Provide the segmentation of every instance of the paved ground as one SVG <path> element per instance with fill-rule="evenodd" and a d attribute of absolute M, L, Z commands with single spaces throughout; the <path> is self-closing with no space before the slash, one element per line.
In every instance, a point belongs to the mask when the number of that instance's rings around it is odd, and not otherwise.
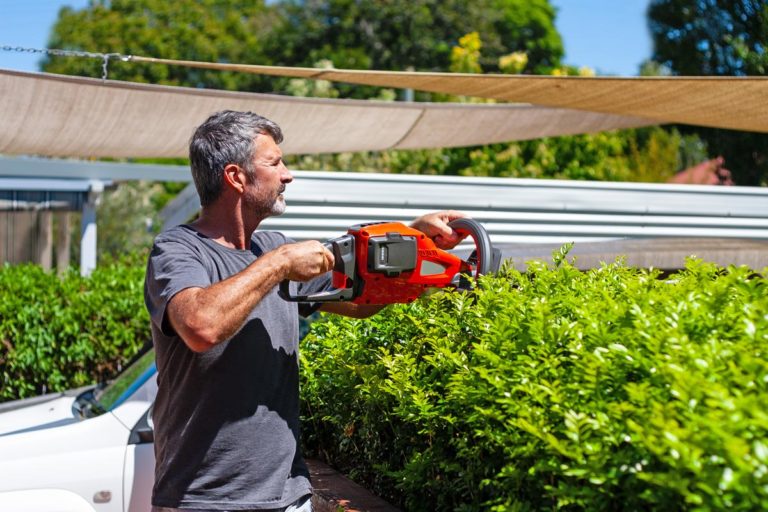
<path fill-rule="evenodd" d="M 314 460 L 306 460 L 307 464 L 311 473 L 314 493 L 313 498 L 313 505 L 315 512 L 400 512 L 400 510 L 378 497 L 321 462 Z"/>

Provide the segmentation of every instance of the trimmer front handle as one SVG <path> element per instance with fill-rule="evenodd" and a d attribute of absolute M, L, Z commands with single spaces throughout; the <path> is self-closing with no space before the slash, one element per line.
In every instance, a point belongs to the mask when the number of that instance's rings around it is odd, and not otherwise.
<path fill-rule="evenodd" d="M 322 244 L 333 254 L 335 260 L 333 269 L 334 289 L 306 295 L 291 295 L 290 290 L 290 280 L 285 280 L 280 283 L 278 293 L 280 297 L 287 301 L 296 302 L 331 302 L 348 301 L 354 299 L 354 289 L 356 262 L 355 257 L 355 240 L 353 235 L 348 234 L 327 241 Z M 344 276 L 343 283 L 336 282 L 341 279 L 337 276 Z"/>

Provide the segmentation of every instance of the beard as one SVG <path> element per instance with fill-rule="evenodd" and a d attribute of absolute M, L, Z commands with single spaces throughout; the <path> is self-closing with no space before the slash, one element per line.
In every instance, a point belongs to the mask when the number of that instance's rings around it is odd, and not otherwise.
<path fill-rule="evenodd" d="M 269 216 L 277 216 L 282 215 L 285 211 L 287 207 L 284 197 L 282 193 L 280 193 L 277 198 L 273 201 L 270 209 Z"/>
<path fill-rule="evenodd" d="M 264 218 L 282 215 L 286 209 L 286 203 L 283 194 L 286 188 L 285 184 L 282 184 L 274 194 L 264 195 L 259 193 L 262 191 L 257 189 L 256 194 L 248 198 L 249 205 L 249 209 L 257 214 L 260 218 Z"/>

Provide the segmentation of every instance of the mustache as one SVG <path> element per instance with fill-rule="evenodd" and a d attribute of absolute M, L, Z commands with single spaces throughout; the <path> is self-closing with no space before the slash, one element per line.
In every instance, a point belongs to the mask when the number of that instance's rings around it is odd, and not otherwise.
<path fill-rule="evenodd" d="M 283 194 L 284 193 L 286 189 L 286 185 L 284 184 L 278 189 L 279 194 Z"/>

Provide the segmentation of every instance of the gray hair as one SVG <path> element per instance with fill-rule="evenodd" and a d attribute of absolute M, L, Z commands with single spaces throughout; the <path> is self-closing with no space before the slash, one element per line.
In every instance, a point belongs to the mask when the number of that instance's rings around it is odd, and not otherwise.
<path fill-rule="evenodd" d="M 282 131 L 275 122 L 251 112 L 241 112 L 226 110 L 212 115 L 196 129 L 190 141 L 189 152 L 191 171 L 202 207 L 208 206 L 221 195 L 223 170 L 227 165 L 234 164 L 243 168 L 251 179 L 253 176 L 252 162 L 255 150 L 255 138 L 261 134 L 271 136 L 278 145 L 283 139 Z"/>

